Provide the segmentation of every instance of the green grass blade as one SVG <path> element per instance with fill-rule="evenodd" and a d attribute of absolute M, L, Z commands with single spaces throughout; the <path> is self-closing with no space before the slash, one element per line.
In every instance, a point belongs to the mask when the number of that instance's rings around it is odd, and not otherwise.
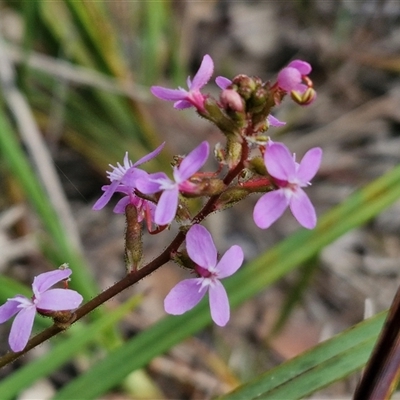
<path fill-rule="evenodd" d="M 346 353 L 342 352 L 332 359 L 320 364 L 315 370 L 295 378 L 293 381 L 274 390 L 257 397 L 268 400 L 281 399 L 301 399 L 329 385 L 347 377 L 363 367 L 367 360 L 372 350 L 376 340 L 376 335 L 373 338 L 361 343 L 357 340 L 359 344 L 355 345 Z"/>
<path fill-rule="evenodd" d="M 379 314 L 339 334 L 308 351 L 261 375 L 252 381 L 219 398 L 221 400 L 231 400 L 254 399 L 261 395 L 263 399 L 297 399 L 308 395 L 340 379 L 361 368 L 366 362 L 386 317 L 386 313 Z"/>
<path fill-rule="evenodd" d="M 86 49 L 85 53 L 91 53 L 99 68 L 104 72 L 121 78 L 126 77 L 128 71 L 125 64 L 122 55 L 119 50 L 119 42 L 116 35 L 116 31 L 111 25 L 109 16 L 106 11 L 104 2 L 94 2 L 90 0 L 82 0 L 78 2 L 73 0 L 64 0 L 71 14 L 71 21 L 78 30 L 79 36 L 85 44 Z"/>
<path fill-rule="evenodd" d="M 8 298 L 13 297 L 17 294 L 23 295 L 27 297 L 32 296 L 32 292 L 24 285 L 18 282 L 13 279 L 3 275 L 0 275 L 0 285 L 1 289 L 0 294 L 0 303 L 2 304 L 7 301 Z"/>
<path fill-rule="evenodd" d="M 282 307 L 278 318 L 272 330 L 271 336 L 277 334 L 284 326 L 298 302 L 301 301 L 303 294 L 309 286 L 317 270 L 318 266 L 317 257 L 315 257 L 304 264 L 300 269 L 299 274 L 295 282 L 288 291 L 289 292 Z"/>
<path fill-rule="evenodd" d="M 55 56 L 72 60 L 84 66 L 92 68 L 122 80 L 132 80 L 131 74 L 124 62 L 123 54 L 119 50 L 120 43 L 112 26 L 104 3 L 100 2 L 84 1 L 68 1 L 62 2 L 40 2 L 40 22 L 52 37 L 43 44 L 45 48 L 55 41 L 61 50 Z M 132 141 L 132 134 L 135 140 L 151 150 L 155 147 L 155 143 L 159 143 L 149 117 L 144 114 L 139 103 L 117 96 L 97 90 L 83 93 L 88 100 L 78 113 L 82 119 L 82 114 L 91 110 L 103 119 L 104 117 L 124 136 L 129 137 Z M 154 61 L 151 65 L 157 65 Z M 53 16 L 58 15 L 56 20 Z"/>
<path fill-rule="evenodd" d="M 50 374 L 77 355 L 89 344 L 99 339 L 99 335 L 106 330 L 111 328 L 129 312 L 141 302 L 142 296 L 135 296 L 117 308 L 105 314 L 94 322 L 88 325 L 79 324 L 70 328 L 68 338 L 63 338 L 62 342 L 58 344 L 49 352 L 41 357 L 27 364 L 22 368 L 13 372 L 13 374 L 1 381 L 0 386 L 1 399 L 4 400 L 12 399 L 21 392 L 21 388 L 25 388 L 31 385 L 37 380 Z"/>
<path fill-rule="evenodd" d="M 168 13 L 170 7 L 169 0 L 161 3 L 157 2 L 151 2 L 143 3 L 142 8 L 142 32 L 143 42 L 141 52 L 141 59 L 142 61 L 140 65 L 142 81 L 141 82 L 147 85 L 154 84 L 161 75 L 162 69 L 162 63 L 160 63 L 160 55 L 165 39 L 165 32 L 166 25 L 170 23 L 171 19 Z"/>
<path fill-rule="evenodd" d="M 74 273 L 71 286 L 77 290 L 86 298 L 90 298 L 97 293 L 97 288 L 92 277 L 89 273 L 81 256 L 72 247 L 62 228 L 50 203 L 25 156 L 20 147 L 15 134 L 8 121 L 2 109 L 0 107 L 0 153 L 8 166 L 10 173 L 16 177 L 30 201 L 36 209 L 38 214 L 57 248 L 60 255 L 64 262 L 68 262 Z"/>
<path fill-rule="evenodd" d="M 400 166 L 395 168 L 363 189 L 355 193 L 344 203 L 336 207 L 321 218 L 319 225 L 314 231 L 300 230 L 271 250 L 265 253 L 241 269 L 231 278 L 226 280 L 226 287 L 230 297 L 231 306 L 236 307 L 273 283 L 305 261 L 313 256 L 325 246 L 346 232 L 366 222 L 400 197 Z M 79 397 L 87 399 L 94 399 L 119 383 L 130 371 L 142 367 L 157 355 L 166 351 L 174 345 L 203 328 L 210 323 L 208 305 L 204 301 L 192 311 L 182 316 L 176 317 L 167 317 L 149 329 L 130 340 L 122 347 L 111 353 L 102 361 L 85 374 L 76 379 L 58 393 L 54 399 L 69 399 Z M 354 338 L 354 346 L 359 342 Z"/>
<path fill-rule="evenodd" d="M 8 298 L 12 298 L 17 294 L 23 295 L 28 298 L 32 296 L 32 291 L 22 284 L 18 282 L 13 279 L 3 275 L 0 275 L 0 289 L 1 287 L 0 296 L 0 305 L 4 304 Z M 34 330 L 39 330 L 44 329 L 52 325 L 52 319 L 42 317 L 37 314 L 35 318 L 35 323 Z"/>

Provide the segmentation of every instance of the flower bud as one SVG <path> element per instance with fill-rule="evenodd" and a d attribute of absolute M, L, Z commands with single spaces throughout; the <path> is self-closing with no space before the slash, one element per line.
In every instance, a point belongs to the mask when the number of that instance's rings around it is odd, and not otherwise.
<path fill-rule="evenodd" d="M 246 167 L 251 171 L 257 174 L 258 175 L 265 176 L 267 175 L 267 171 L 265 165 L 264 159 L 261 157 L 255 157 L 251 159 L 246 161 Z"/>
<path fill-rule="evenodd" d="M 234 186 L 236 187 L 231 187 L 221 194 L 215 206 L 215 210 L 224 210 L 228 208 L 233 206 L 240 201 L 246 198 L 250 193 L 247 189 L 240 186 Z"/>
<path fill-rule="evenodd" d="M 219 164 L 226 164 L 226 157 L 225 150 L 221 144 L 222 143 L 218 143 L 215 145 L 214 152 L 214 156 L 216 160 L 217 160 Z"/>
<path fill-rule="evenodd" d="M 260 86 L 253 94 L 250 100 L 249 101 L 248 108 L 250 112 L 254 113 L 258 113 L 262 111 L 265 108 L 266 102 L 269 96 L 269 92 L 265 89 L 261 87 Z"/>
<path fill-rule="evenodd" d="M 240 135 L 240 125 L 227 115 L 225 111 L 217 104 L 215 100 L 211 98 L 207 98 L 204 104 L 205 109 L 205 113 L 200 113 L 200 115 L 214 123 L 225 135 Z"/>
<path fill-rule="evenodd" d="M 64 330 L 70 327 L 70 326 L 74 321 L 76 317 L 75 313 L 68 310 L 62 311 L 53 311 L 43 310 L 37 309 L 37 312 L 41 315 L 52 318 L 56 326 Z"/>
<path fill-rule="evenodd" d="M 244 110 L 244 102 L 242 98 L 235 90 L 230 89 L 226 89 L 221 92 L 220 98 L 221 102 L 221 103 L 225 109 L 230 110 L 237 112 L 243 112 Z"/>
<path fill-rule="evenodd" d="M 242 143 L 238 142 L 238 139 L 236 138 L 231 137 L 227 137 L 227 154 L 226 161 L 229 168 L 233 168 L 237 165 L 241 158 L 242 150 Z"/>
<path fill-rule="evenodd" d="M 186 269 L 188 269 L 192 271 L 195 270 L 196 264 L 190 258 L 188 254 L 186 249 L 183 249 L 182 251 L 171 254 L 171 259 L 175 262 L 180 266 Z"/>
<path fill-rule="evenodd" d="M 246 75 L 241 74 L 241 75 L 236 76 L 232 81 L 233 85 L 237 86 L 237 91 L 241 97 L 247 101 L 251 96 L 254 91 L 257 87 L 258 86 L 255 80 L 256 79 L 251 78 Z"/>
<path fill-rule="evenodd" d="M 203 196 L 211 196 L 216 195 L 221 193 L 225 190 L 226 186 L 223 181 L 223 180 L 216 178 L 207 178 L 209 179 L 204 179 L 199 186 L 199 190 Z"/>
<path fill-rule="evenodd" d="M 136 207 L 132 204 L 128 204 L 125 210 L 126 220 L 125 243 L 125 262 L 128 273 L 137 270 L 143 254 L 142 231 L 142 224 L 138 220 L 138 216 Z"/>

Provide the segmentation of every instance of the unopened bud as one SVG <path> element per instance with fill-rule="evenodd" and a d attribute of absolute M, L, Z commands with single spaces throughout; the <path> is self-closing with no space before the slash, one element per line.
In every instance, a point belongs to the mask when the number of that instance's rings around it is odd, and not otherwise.
<path fill-rule="evenodd" d="M 218 163 L 222 164 L 226 164 L 226 157 L 225 150 L 221 144 L 222 143 L 218 143 L 215 145 L 214 152 L 214 156 Z"/>
<path fill-rule="evenodd" d="M 204 105 L 206 113 L 202 114 L 201 115 L 212 122 L 226 135 L 240 135 L 240 125 L 229 116 L 226 113 L 216 102 L 213 98 L 209 98 L 205 101 Z"/>
<path fill-rule="evenodd" d="M 182 251 L 171 254 L 171 260 L 175 262 L 180 266 L 186 269 L 193 270 L 195 270 L 196 264 L 190 258 L 188 254 L 186 249 L 183 249 Z"/>
<path fill-rule="evenodd" d="M 251 171 L 258 175 L 265 176 L 267 175 L 267 171 L 265 165 L 265 163 L 262 157 L 255 157 L 251 159 L 246 161 L 246 167 Z"/>
<path fill-rule="evenodd" d="M 138 216 L 136 207 L 132 204 L 128 204 L 125 209 L 126 220 L 125 243 L 125 262 L 128 273 L 138 269 L 139 264 L 142 258 L 143 253 L 142 232 L 142 226 L 140 222 L 138 222 Z"/>
<path fill-rule="evenodd" d="M 225 190 L 226 186 L 223 181 L 223 180 L 216 178 L 207 178 L 209 179 L 204 179 L 202 183 L 198 186 L 200 186 L 200 192 L 205 196 L 211 196 L 216 195 L 221 193 Z"/>
<path fill-rule="evenodd" d="M 269 92 L 265 89 L 263 87 L 259 87 L 253 94 L 250 100 L 249 99 L 249 104 L 248 106 L 249 112 L 255 113 L 259 113 L 260 112 L 265 108 L 267 99 L 269 98 Z"/>
<path fill-rule="evenodd" d="M 250 192 L 245 188 L 238 186 L 234 186 L 236 187 L 231 187 L 226 190 L 219 198 L 215 206 L 216 211 L 217 210 L 224 210 L 234 205 L 248 196 Z"/>
<path fill-rule="evenodd" d="M 183 197 L 190 198 L 196 198 L 202 196 L 211 196 L 219 194 L 224 190 L 225 190 L 226 186 L 221 179 L 202 176 L 196 176 L 189 179 L 190 183 L 194 184 L 190 191 L 182 191 L 181 193 Z"/>
<path fill-rule="evenodd" d="M 242 150 L 242 143 L 238 142 L 237 138 L 229 137 L 227 137 L 227 164 L 229 168 L 234 168 L 239 162 L 241 158 Z"/>
<path fill-rule="evenodd" d="M 52 318 L 56 326 L 64 330 L 68 329 L 73 322 L 75 321 L 76 315 L 74 312 L 68 310 L 62 311 L 55 311 L 43 310 L 37 309 L 37 312 L 43 316 Z"/>
<path fill-rule="evenodd" d="M 237 76 L 232 80 L 233 85 L 235 85 L 240 96 L 244 98 L 247 101 L 251 96 L 254 91 L 257 87 L 258 86 L 254 79 L 246 75 L 241 74 Z"/>
<path fill-rule="evenodd" d="M 221 103 L 226 110 L 231 110 L 237 112 L 243 112 L 244 110 L 244 102 L 242 98 L 235 90 L 230 89 L 226 89 L 221 92 L 221 93 L 220 97 Z"/>

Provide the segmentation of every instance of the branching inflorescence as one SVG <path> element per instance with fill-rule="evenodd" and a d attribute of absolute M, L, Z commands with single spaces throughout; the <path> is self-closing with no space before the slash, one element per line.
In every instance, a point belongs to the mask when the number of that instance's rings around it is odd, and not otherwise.
<path fill-rule="evenodd" d="M 214 64 L 210 56 L 206 54 L 196 75 L 187 81 L 188 89 L 169 89 L 153 85 L 151 91 L 157 98 L 174 102 L 175 109 L 195 108 L 198 114 L 218 126 L 226 141 L 216 146 L 213 153 L 220 166 L 215 172 L 200 172 L 209 158 L 210 146 L 205 140 L 184 157 L 175 157 L 171 178 L 164 172 L 148 173 L 141 168 L 142 164 L 156 157 L 162 151 L 164 144 L 134 163 L 125 155 L 123 162 L 107 173 L 110 183 L 102 188 L 104 193 L 92 208 L 101 210 L 117 192 L 123 195 L 114 209 L 114 213 L 125 213 L 127 222 L 125 248 L 127 276 L 78 309 L 82 299 L 78 293 L 69 289 L 48 289 L 56 283 L 69 277 L 71 271 L 65 268 L 42 274 L 35 278 L 33 285 L 34 296 L 31 300 L 17 294 L 0 308 L 0 323 L 16 315 L 9 339 L 11 349 L 16 352 L 33 347 L 63 329 L 65 324 L 72 323 L 120 292 L 171 260 L 190 270 L 194 276 L 177 284 L 166 297 L 164 304 L 167 313 L 178 315 L 190 310 L 208 293 L 212 320 L 219 326 L 227 325 L 230 314 L 228 296 L 220 280 L 233 274 L 241 267 L 244 258 L 242 249 L 235 244 L 218 260 L 218 254 L 210 233 L 200 223 L 212 212 L 230 207 L 243 200 L 251 193 L 263 193 L 254 208 L 253 217 L 255 224 L 262 229 L 268 228 L 289 208 L 299 223 L 307 229 L 314 229 L 317 221 L 315 210 L 304 190 L 318 171 L 322 156 L 321 148 L 310 149 L 299 163 L 284 144 L 275 142 L 266 134 L 270 127 L 285 125 L 270 113 L 288 95 L 299 105 L 308 105 L 316 99 L 316 93 L 308 76 L 312 67 L 306 62 L 296 59 L 279 72 L 276 82 L 263 82 L 260 78 L 239 75 L 232 79 L 217 76 L 216 83 L 221 90 L 218 100 L 201 92 L 213 74 Z M 151 234 L 160 233 L 175 221 L 179 224 L 179 232 L 168 247 L 154 261 L 142 266 L 142 232 L 144 225 Z M 54 319 L 56 328 L 43 332 L 39 339 L 27 343 L 36 311 Z M 194 212 L 186 206 L 189 198 L 203 198 L 203 204 Z"/>

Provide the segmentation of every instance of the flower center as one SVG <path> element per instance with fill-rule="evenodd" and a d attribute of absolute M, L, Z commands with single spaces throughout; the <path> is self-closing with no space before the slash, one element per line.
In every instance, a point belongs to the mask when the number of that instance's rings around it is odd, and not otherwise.
<path fill-rule="evenodd" d="M 120 181 L 123 178 L 127 171 L 129 169 L 133 166 L 132 162 L 128 159 L 128 155 L 126 152 L 123 165 L 119 164 L 118 162 L 116 167 L 110 164 L 109 165 L 112 169 L 112 171 L 108 171 L 106 172 L 111 182 L 116 180 Z"/>
<path fill-rule="evenodd" d="M 196 264 L 195 268 L 196 272 L 201 276 L 199 277 L 206 278 L 211 278 L 215 276 L 215 274 L 207 269 Z"/>

